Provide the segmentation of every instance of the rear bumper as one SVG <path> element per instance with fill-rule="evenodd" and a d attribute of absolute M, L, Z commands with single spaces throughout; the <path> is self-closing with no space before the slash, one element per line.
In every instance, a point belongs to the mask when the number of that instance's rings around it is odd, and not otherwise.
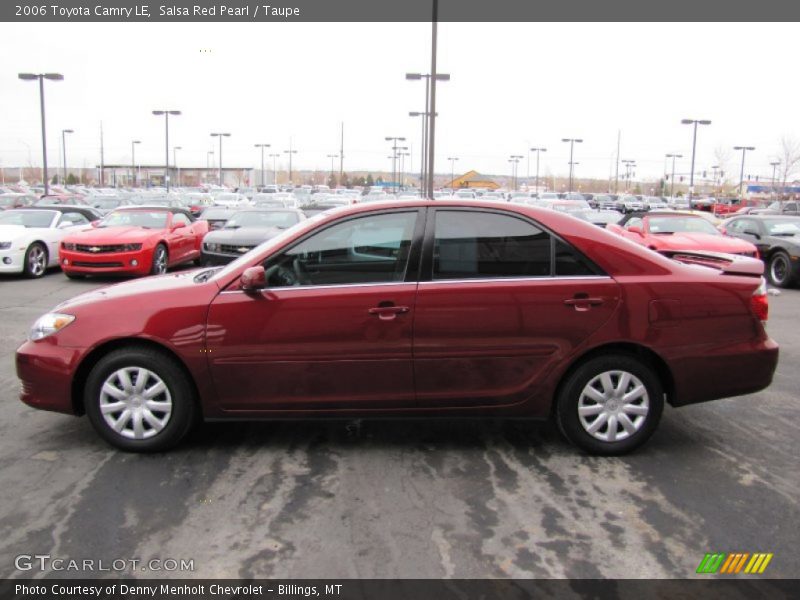
<path fill-rule="evenodd" d="M 72 384 L 73 376 L 84 353 L 84 349 L 60 347 L 45 340 L 35 342 L 26 342 L 16 350 L 16 367 L 17 375 L 21 382 L 20 401 L 35 408 L 69 414 L 76 414 L 72 399 Z"/>
<path fill-rule="evenodd" d="M 779 356 L 779 345 L 773 340 L 767 337 L 761 340 L 700 349 L 696 355 L 682 356 L 668 361 L 672 369 L 675 386 L 675 393 L 671 403 L 675 406 L 681 406 L 758 392 L 771 384 Z"/>

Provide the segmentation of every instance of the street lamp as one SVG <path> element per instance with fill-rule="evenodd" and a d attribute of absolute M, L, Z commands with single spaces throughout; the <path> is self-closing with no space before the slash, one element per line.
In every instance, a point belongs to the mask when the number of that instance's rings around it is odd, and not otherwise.
<path fill-rule="evenodd" d="M 169 192 L 170 186 L 169 163 L 169 115 L 177 116 L 181 114 L 181 111 L 175 110 L 153 110 L 151 114 L 158 116 L 165 115 L 165 179 L 167 192 Z"/>
<path fill-rule="evenodd" d="M 740 199 L 742 198 L 742 194 L 743 180 L 744 171 L 745 155 L 747 151 L 751 151 L 755 150 L 755 147 L 736 146 L 732 149 L 742 151 L 742 156 L 740 176 L 739 195 Z"/>
<path fill-rule="evenodd" d="M 510 155 L 508 162 L 512 163 L 512 190 L 516 192 L 517 186 L 517 166 L 520 160 L 522 160 L 524 157 L 520 155 Z"/>
<path fill-rule="evenodd" d="M 584 141 L 582 139 L 574 138 L 562 138 L 562 142 L 570 142 L 570 159 L 569 163 L 570 167 L 569 172 L 569 192 L 572 192 L 573 184 L 573 152 L 575 143 L 581 143 Z"/>
<path fill-rule="evenodd" d="M 269 144 L 261 143 L 259 144 L 254 144 L 254 147 L 260 148 L 261 154 L 261 182 L 262 188 L 265 184 L 265 177 L 264 156 L 264 152 L 265 148 L 269 148 L 272 146 Z"/>
<path fill-rule="evenodd" d="M 665 157 L 668 158 L 672 158 L 672 166 L 671 181 L 670 196 L 674 198 L 674 191 L 675 169 L 675 159 L 684 157 L 679 154 L 666 154 Z"/>
<path fill-rule="evenodd" d="M 392 180 L 393 187 L 396 187 L 396 180 L 397 174 L 396 170 L 397 150 L 400 148 L 396 145 L 398 141 L 404 141 L 407 139 L 404 137 L 393 137 L 389 136 L 385 137 L 385 141 L 393 141 L 392 152 Z"/>
<path fill-rule="evenodd" d="M 421 113 L 410 114 L 410 116 L 423 116 L 422 147 L 422 174 L 421 187 L 424 187 L 427 193 L 432 197 L 433 183 L 433 179 L 432 174 L 429 178 L 429 183 L 425 183 L 425 177 L 430 169 L 428 164 L 429 158 L 429 147 L 428 134 L 430 126 L 431 114 L 431 98 L 430 90 L 431 74 L 413 73 L 406 73 L 405 78 L 410 81 L 420 80 L 425 79 L 425 110 Z M 450 74 L 437 73 L 433 79 L 436 81 L 450 81 Z M 432 116 L 438 116 L 438 113 Z"/>
<path fill-rule="evenodd" d="M 66 149 L 65 134 L 69 133 L 70 134 L 74 133 L 74 130 L 70 129 L 62 129 L 62 142 L 63 164 L 64 169 L 63 172 L 63 180 L 62 184 L 66 184 L 67 174 L 67 158 Z"/>
<path fill-rule="evenodd" d="M 268 155 L 273 159 L 273 184 L 277 186 L 277 179 L 276 162 L 277 158 L 281 155 L 278 153 L 272 153 Z"/>
<path fill-rule="evenodd" d="M 34 81 L 38 80 L 40 91 L 40 101 L 41 123 L 43 160 L 43 179 L 45 196 L 49 195 L 49 185 L 47 167 L 46 134 L 45 120 L 44 79 L 55 81 L 59 81 L 63 80 L 63 75 L 58 73 L 45 73 L 41 74 L 25 73 L 19 73 L 18 78 L 25 81 Z"/>
<path fill-rule="evenodd" d="M 223 137 L 230 137 L 231 134 L 226 132 L 219 132 L 215 133 L 211 132 L 210 137 L 219 137 L 219 152 L 218 175 L 218 185 L 223 188 L 222 162 L 222 143 Z"/>
<path fill-rule="evenodd" d="M 630 181 L 633 174 L 633 169 L 636 165 L 636 161 L 631 159 L 624 159 L 619 162 L 624 163 L 626 172 L 624 178 L 627 181 L 626 190 L 630 194 Z"/>
<path fill-rule="evenodd" d="M 454 192 L 454 163 L 460 159 L 457 157 L 448 157 L 447 160 L 451 162 L 451 193 Z"/>
<path fill-rule="evenodd" d="M 138 178 L 136 169 L 135 154 L 135 146 L 142 142 L 139 140 L 132 140 L 131 144 L 132 152 L 132 160 L 131 164 L 132 170 L 131 179 L 133 183 L 133 187 L 137 187 L 138 182 Z"/>
<path fill-rule="evenodd" d="M 339 157 L 339 156 L 339 153 L 329 154 L 326 157 L 331 159 L 331 166 L 330 177 L 331 181 L 334 181 L 334 179 L 335 159 Z"/>
<path fill-rule="evenodd" d="M 289 167 L 288 175 L 289 181 L 287 182 L 291 185 L 293 184 L 292 159 L 292 155 L 297 153 L 298 151 L 292 148 L 292 141 L 290 137 L 290 146 L 289 150 L 284 150 L 283 152 L 289 155 L 289 163 L 288 167 Z"/>
<path fill-rule="evenodd" d="M 536 151 L 536 190 L 538 194 L 539 182 L 539 170 L 540 152 L 545 152 L 548 150 L 545 148 L 540 148 L 530 148 L 529 152 L 532 151 Z"/>
<path fill-rule="evenodd" d="M 780 161 L 777 161 L 769 163 L 773 168 L 772 180 L 772 184 L 771 188 L 772 188 L 773 199 L 774 199 L 775 193 L 775 187 L 776 171 L 777 167 L 781 164 Z"/>
<path fill-rule="evenodd" d="M 696 147 L 697 125 L 711 125 L 711 120 L 704 120 L 682 119 L 680 123 L 687 125 L 693 125 L 693 137 L 692 152 L 691 167 L 689 191 L 689 202 L 691 208 L 691 202 L 694 190 L 694 175 L 695 163 Z"/>
<path fill-rule="evenodd" d="M 177 184 L 179 188 L 181 185 L 180 169 L 177 162 L 176 153 L 178 150 L 182 150 L 182 146 L 174 146 L 173 149 L 173 165 L 176 170 Z"/>
<path fill-rule="evenodd" d="M 404 184 L 403 186 L 404 181 L 405 167 L 405 157 L 409 157 L 412 155 L 408 152 L 399 152 L 400 164 L 400 171 L 399 178 L 401 185 L 401 190 L 404 190 Z M 407 151 L 408 147 L 403 147 L 402 149 Z"/>

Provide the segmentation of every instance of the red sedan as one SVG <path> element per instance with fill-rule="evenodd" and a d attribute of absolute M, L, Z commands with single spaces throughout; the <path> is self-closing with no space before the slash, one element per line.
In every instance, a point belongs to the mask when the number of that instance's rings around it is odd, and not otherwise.
<path fill-rule="evenodd" d="M 59 257 L 61 268 L 69 278 L 93 274 L 120 274 L 136 276 L 165 273 L 169 267 L 200 259 L 202 238 L 208 231 L 208 222 L 196 221 L 188 211 L 179 208 L 134 206 L 129 208 L 121 208 L 110 213 L 92 229 L 65 237 L 60 246 Z"/>
<path fill-rule="evenodd" d="M 593 225 L 552 210 L 510 204 L 406 201 L 358 205 L 329 211 L 290 228 L 226 266 L 128 282 L 82 294 L 38 319 L 15 358 L 24 402 L 36 408 L 78 415 L 86 413 L 99 434 L 112 445 L 131 451 L 159 451 L 176 444 L 199 418 L 212 419 L 402 416 L 556 418 L 562 432 L 575 444 L 592 453 L 619 454 L 640 446 L 656 429 L 665 402 L 678 406 L 756 392 L 770 385 L 778 358 L 778 345 L 766 334 L 767 300 L 760 261 L 744 257 L 693 254 L 691 259 L 709 265 L 685 264 L 652 252 Z"/>
<path fill-rule="evenodd" d="M 749 242 L 724 235 L 707 219 L 696 214 L 668 211 L 663 212 L 632 213 L 623 218 L 618 224 L 608 224 L 607 229 L 637 243 L 667 255 L 688 251 L 708 251 L 734 254 L 758 258 L 757 248 Z"/>

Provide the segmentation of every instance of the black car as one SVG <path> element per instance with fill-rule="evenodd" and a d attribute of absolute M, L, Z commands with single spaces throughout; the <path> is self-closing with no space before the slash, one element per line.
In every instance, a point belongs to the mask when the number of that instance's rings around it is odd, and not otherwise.
<path fill-rule="evenodd" d="M 222 228 L 209 232 L 203 239 L 201 254 L 203 264 L 226 264 L 255 247 L 281 233 L 306 218 L 302 211 L 295 209 L 255 208 L 236 211 L 225 224 Z"/>
<path fill-rule="evenodd" d="M 780 215 L 744 215 L 731 218 L 723 222 L 722 227 L 727 235 L 749 241 L 756 246 L 762 259 L 765 263 L 767 275 L 773 285 L 784 288 L 794 286 L 800 279 L 800 216 Z"/>

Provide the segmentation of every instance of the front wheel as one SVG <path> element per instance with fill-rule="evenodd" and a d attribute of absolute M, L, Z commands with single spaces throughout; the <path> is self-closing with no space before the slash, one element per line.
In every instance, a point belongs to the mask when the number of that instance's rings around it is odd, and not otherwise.
<path fill-rule="evenodd" d="M 193 386 L 184 372 L 175 360 L 165 353 L 150 348 L 133 348 L 115 350 L 100 360 L 88 376 L 84 391 L 84 405 L 91 423 L 100 436 L 111 445 L 123 450 L 138 452 L 157 452 L 173 447 L 187 434 L 195 420 L 197 411 Z"/>
<path fill-rule="evenodd" d="M 168 256 L 166 247 L 162 244 L 158 244 L 154 251 L 151 268 L 151 275 L 159 275 L 167 273 Z"/>
<path fill-rule="evenodd" d="M 30 278 L 40 278 L 45 274 L 48 262 L 48 256 L 46 248 L 40 242 L 33 242 L 28 248 L 25 254 L 24 261 L 24 274 Z"/>
<path fill-rule="evenodd" d="M 794 281 L 792 270 L 792 264 L 788 254 L 782 251 L 778 251 L 770 258 L 768 266 L 768 274 L 770 282 L 777 287 L 786 288 L 791 287 Z"/>
<path fill-rule="evenodd" d="M 606 455 L 620 455 L 631 451 L 642 445 L 654 432 L 660 419 L 664 402 L 662 385 L 651 368 L 636 358 L 626 355 L 608 355 L 592 359 L 581 365 L 570 374 L 562 387 L 556 402 L 556 417 L 560 430 L 569 441 L 591 454 Z"/>

